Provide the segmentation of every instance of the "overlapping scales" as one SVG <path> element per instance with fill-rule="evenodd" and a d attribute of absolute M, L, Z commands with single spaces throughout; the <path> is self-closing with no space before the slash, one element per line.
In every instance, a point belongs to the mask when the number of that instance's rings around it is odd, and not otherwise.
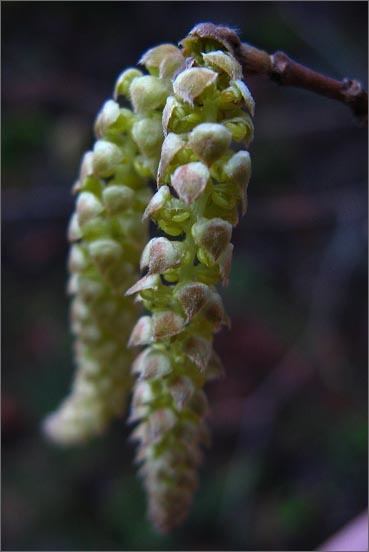
<path fill-rule="evenodd" d="M 201 460 L 203 447 L 210 442 L 206 420 L 208 406 L 203 387 L 208 380 L 222 374 L 221 361 L 213 350 L 213 335 L 228 321 L 221 298 L 215 286 L 221 281 L 227 285 L 231 264 L 233 246 L 231 242 L 232 228 L 238 223 L 239 213 L 246 211 L 246 192 L 251 170 L 250 157 L 246 149 L 253 136 L 252 117 L 254 106 L 250 92 L 241 79 L 241 67 L 224 45 L 193 37 L 183 42 L 184 63 L 179 63 L 179 53 L 174 54 L 179 66 L 173 76 L 173 93 L 166 100 L 162 118 L 164 139 L 157 175 L 158 190 L 145 210 L 144 219 L 151 218 L 166 236 L 151 239 L 141 255 L 142 278 L 128 290 L 127 295 L 136 294 L 149 313 L 140 318 L 131 334 L 129 346 L 146 346 L 133 365 L 133 373 L 137 376 L 132 403 L 130 420 L 136 424 L 132 437 L 138 442 L 137 459 L 148 496 L 149 515 L 155 527 L 165 532 L 180 524 L 187 516 L 197 484 L 196 470 Z M 168 53 L 159 47 L 142 58 L 149 71 L 155 76 L 159 68 L 166 66 Z"/>
<path fill-rule="evenodd" d="M 81 443 L 103 432 L 112 419 L 122 415 L 132 386 L 130 367 L 134 355 L 127 348 L 128 338 L 141 307 L 123 294 L 136 280 L 141 252 L 147 239 L 147 223 L 142 223 L 142 215 L 152 195 L 149 185 L 150 179 L 155 178 L 160 156 L 161 145 L 164 138 L 161 123 L 161 113 L 167 97 L 171 91 L 171 82 L 165 77 L 146 76 L 136 69 L 128 69 L 121 74 L 116 83 L 114 100 L 108 100 L 103 106 L 95 122 L 96 141 L 93 150 L 86 153 L 81 164 L 79 178 L 72 191 L 77 194 L 76 209 L 71 218 L 68 235 L 71 245 L 69 260 L 70 277 L 67 291 L 72 295 L 71 318 L 72 330 L 75 337 L 75 355 L 76 371 L 71 391 L 59 408 L 44 421 L 44 430 L 50 439 L 64 445 Z M 133 109 L 120 106 L 121 99 L 132 103 Z M 147 78 L 151 84 L 147 88 Z"/>

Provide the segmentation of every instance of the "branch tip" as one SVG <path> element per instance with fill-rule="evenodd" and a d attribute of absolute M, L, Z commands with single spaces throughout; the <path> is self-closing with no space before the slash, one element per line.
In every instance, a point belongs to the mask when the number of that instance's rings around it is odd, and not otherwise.
<path fill-rule="evenodd" d="M 224 47 L 231 52 L 242 66 L 245 78 L 251 74 L 258 75 L 265 75 L 280 85 L 298 87 L 341 102 L 349 106 L 361 125 L 367 127 L 368 117 L 368 95 L 358 80 L 345 78 L 341 81 L 336 80 L 312 70 L 305 66 L 296 62 L 283 52 L 278 51 L 271 55 L 246 43 L 241 42 L 235 30 L 225 26 L 221 26 L 208 22 L 197 24 L 190 32 L 188 36 L 217 41 Z"/>

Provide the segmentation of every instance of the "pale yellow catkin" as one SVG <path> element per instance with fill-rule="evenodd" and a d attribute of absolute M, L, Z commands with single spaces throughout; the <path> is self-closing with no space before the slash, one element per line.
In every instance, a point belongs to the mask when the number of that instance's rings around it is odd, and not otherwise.
<path fill-rule="evenodd" d="M 48 437 L 59 444 L 68 445 L 81 443 L 103 432 L 111 420 L 123 414 L 132 383 L 130 368 L 133 356 L 126 346 L 132 326 L 141 307 L 123 294 L 136 278 L 141 251 L 147 238 L 147 223 L 142 223 L 142 215 L 152 194 L 148 183 L 155 176 L 159 161 L 161 145 L 164 138 L 161 126 L 161 112 L 171 89 L 166 79 L 152 76 L 148 87 L 147 78 L 138 69 L 128 69 L 121 74 L 116 83 L 115 98 L 105 102 L 95 122 L 96 142 L 93 149 L 84 155 L 78 180 L 72 191 L 77 194 L 76 209 L 71 218 L 68 235 L 71 245 L 68 265 L 70 273 L 68 292 L 72 297 L 71 314 L 72 331 L 75 337 L 75 355 L 76 371 L 70 394 L 55 411 L 44 420 L 43 427 Z M 122 97 L 132 104 L 133 108 L 120 107 L 119 102 Z M 139 91 L 139 102 L 135 88 Z M 127 94 L 129 87 L 133 94 Z"/>
<path fill-rule="evenodd" d="M 185 41 L 182 53 L 187 60 L 173 78 L 173 93 L 168 98 L 163 111 L 162 122 L 165 135 L 157 177 L 158 190 L 145 210 L 145 218 L 150 217 L 166 236 L 151 239 L 144 250 L 141 259 L 141 269 L 147 273 L 128 291 L 128 295 L 137 294 L 149 313 L 140 318 L 131 334 L 130 346 L 147 346 L 134 362 L 133 371 L 137 376 L 132 403 L 130 420 L 137 424 L 132 436 L 138 443 L 137 460 L 147 493 L 149 518 L 159 531 L 166 532 L 181 524 L 188 514 L 194 491 L 198 484 L 196 471 L 203 455 L 202 448 L 209 443 L 210 437 L 206 422 L 208 404 L 203 388 L 206 382 L 222 373 L 222 364 L 213 349 L 213 334 L 228 322 L 221 298 L 215 286 L 221 281 L 226 285 L 229 275 L 233 247 L 231 243 L 232 227 L 238 223 L 239 211 L 246 211 L 246 191 L 251 171 L 250 155 L 245 149 L 252 139 L 254 102 L 242 78 L 242 68 L 222 44 L 196 38 Z M 158 59 L 163 53 L 160 47 L 148 52 L 144 58 L 149 72 L 151 59 Z"/>

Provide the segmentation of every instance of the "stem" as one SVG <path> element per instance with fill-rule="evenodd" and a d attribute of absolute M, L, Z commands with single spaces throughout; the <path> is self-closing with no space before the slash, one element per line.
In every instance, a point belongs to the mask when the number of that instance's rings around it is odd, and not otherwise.
<path fill-rule="evenodd" d="M 211 23 L 201 23 L 192 30 L 190 35 L 216 40 L 232 52 L 242 66 L 245 78 L 248 74 L 264 75 L 281 85 L 302 88 L 310 91 L 341 102 L 349 106 L 361 125 L 367 126 L 368 120 L 368 95 L 359 81 L 345 78 L 341 81 L 336 80 L 312 70 L 294 61 L 281 51 L 271 54 L 245 43 L 241 43 L 236 33 L 232 30 L 226 27 L 217 26 Z"/>

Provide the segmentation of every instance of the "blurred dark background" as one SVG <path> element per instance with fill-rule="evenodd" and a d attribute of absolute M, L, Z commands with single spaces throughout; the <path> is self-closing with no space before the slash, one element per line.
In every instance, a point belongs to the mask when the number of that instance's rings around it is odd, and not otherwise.
<path fill-rule="evenodd" d="M 128 431 L 125 422 L 116 422 L 104 437 L 81 449 L 59 450 L 44 441 L 39 429 L 41 419 L 67 394 L 72 374 L 72 341 L 68 326 L 68 301 L 65 294 L 67 242 L 65 229 L 74 204 L 70 189 L 76 177 L 82 153 L 93 144 L 92 123 L 101 104 L 110 97 L 116 76 L 127 66 L 134 65 L 145 50 L 160 43 L 180 41 L 196 23 L 208 20 L 237 27 L 242 39 L 271 52 L 282 48 L 293 58 L 335 78 L 356 77 L 367 87 L 367 2 L 2 2 L 2 285 L 3 354 L 2 405 L 2 550 L 308 550 L 316 547 L 367 506 L 367 130 L 358 126 L 348 107 L 302 90 L 281 88 L 270 82 L 254 78 L 247 81 L 256 99 L 255 138 L 251 148 L 253 170 L 247 215 L 234 233 L 235 256 L 230 286 L 224 296 L 233 324 L 231 330 L 220 333 L 216 346 L 226 365 L 227 379 L 208 386 L 212 409 L 213 443 L 200 474 L 201 482 L 188 523 L 168 537 L 157 536 L 146 523 L 143 492 L 133 465 L 133 447 L 127 443 Z"/>

